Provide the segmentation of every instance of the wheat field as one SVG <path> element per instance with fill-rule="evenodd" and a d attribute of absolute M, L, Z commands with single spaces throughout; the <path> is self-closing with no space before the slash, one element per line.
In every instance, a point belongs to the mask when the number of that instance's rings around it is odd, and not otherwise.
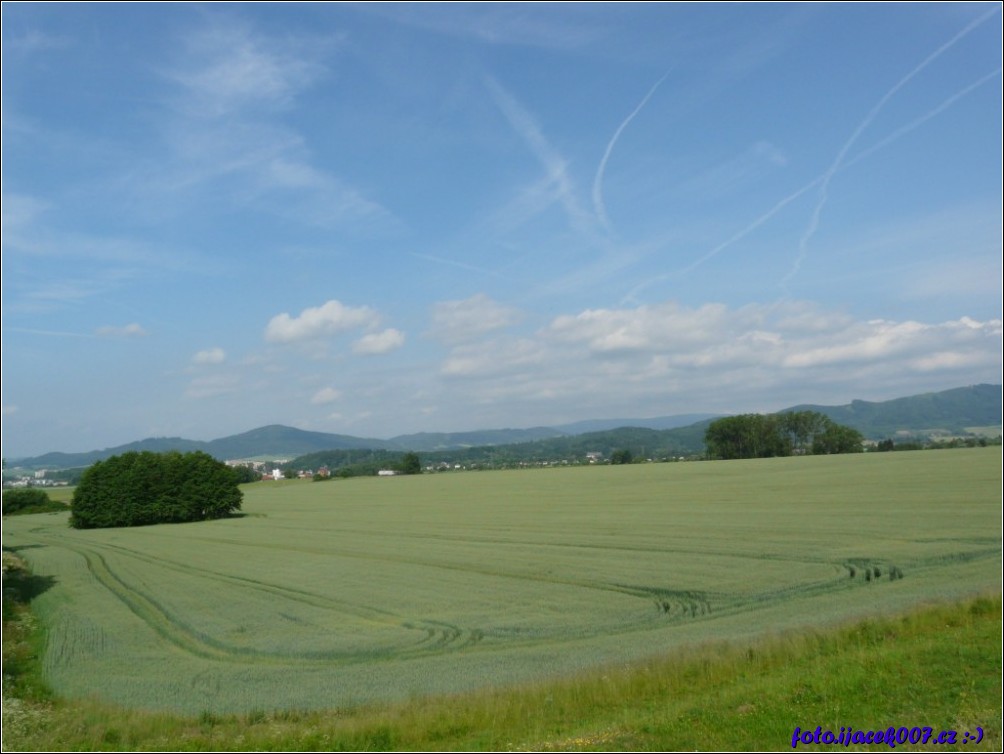
<path fill-rule="evenodd" d="M 127 529 L 71 530 L 63 513 L 5 518 L 3 546 L 17 551 L 50 586 L 34 603 L 48 629 L 44 674 L 56 692 L 69 697 L 94 696 L 126 707 L 191 713 L 326 709 L 552 678 L 710 640 L 735 639 L 900 610 L 912 605 L 1001 589 L 1001 450 L 988 448 L 821 457 L 444 474 L 325 482 L 264 482 L 246 486 L 242 516 L 218 521 Z"/>

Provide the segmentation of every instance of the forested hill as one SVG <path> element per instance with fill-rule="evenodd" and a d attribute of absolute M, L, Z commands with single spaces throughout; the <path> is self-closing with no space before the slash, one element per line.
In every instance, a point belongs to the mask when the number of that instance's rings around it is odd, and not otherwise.
<path fill-rule="evenodd" d="M 999 426 L 1002 422 L 1002 385 L 981 384 L 972 386 L 878 402 L 855 400 L 848 405 L 836 406 L 800 405 L 787 410 L 807 410 L 821 413 L 838 423 L 855 428 L 867 438 L 876 440 L 906 434 L 910 435 L 939 433 L 957 435 L 966 434 L 971 428 Z"/>
<path fill-rule="evenodd" d="M 287 459 L 324 449 L 385 449 L 398 447 L 389 441 L 318 432 L 311 432 L 281 425 L 267 425 L 247 432 L 210 441 L 196 441 L 179 438 L 151 438 L 111 448 L 81 453 L 51 453 L 32 458 L 18 460 L 13 463 L 20 467 L 54 469 L 83 467 L 113 456 L 132 451 L 164 452 L 174 450 L 182 452 L 203 451 L 220 460 L 262 457 Z"/>
<path fill-rule="evenodd" d="M 620 447 L 633 447 L 647 455 L 687 455 L 703 451 L 703 434 L 713 415 L 704 413 L 703 419 L 680 427 L 680 422 L 702 415 L 579 422 L 575 424 L 527 429 L 508 429 L 458 433 L 420 433 L 383 440 L 301 430 L 281 425 L 272 425 L 207 442 L 173 438 L 154 438 L 87 453 L 52 453 L 28 459 L 7 459 L 9 467 L 58 469 L 85 467 L 102 459 L 130 451 L 204 451 L 221 460 L 260 457 L 287 459 L 328 450 L 420 451 L 431 457 L 438 451 L 460 462 L 463 454 L 478 455 L 485 446 L 492 446 L 495 457 L 517 453 L 543 457 L 601 452 Z M 1002 420 L 1001 386 L 983 384 L 879 402 L 856 400 L 844 406 L 798 405 L 785 410 L 814 411 L 861 432 L 869 440 L 909 436 L 964 435 L 973 428 L 999 427 Z M 610 428 L 613 424 L 633 426 L 629 431 Z M 605 431 L 582 433 L 587 429 L 601 429 Z"/>
<path fill-rule="evenodd" d="M 627 450 L 636 458 L 664 459 L 700 455 L 704 450 L 704 437 L 708 424 L 713 420 L 709 419 L 689 426 L 670 430 L 657 430 L 641 427 L 628 427 L 569 436 L 561 436 L 526 442 L 421 452 L 421 464 L 434 467 L 438 465 L 495 468 L 565 461 L 579 463 L 586 462 L 590 454 L 597 454 L 597 460 L 606 461 L 618 450 Z M 316 471 L 325 466 L 332 472 L 352 466 L 352 475 L 374 473 L 379 468 L 395 468 L 403 453 L 383 450 L 331 450 L 314 453 L 296 458 L 286 466 L 296 471 Z"/>

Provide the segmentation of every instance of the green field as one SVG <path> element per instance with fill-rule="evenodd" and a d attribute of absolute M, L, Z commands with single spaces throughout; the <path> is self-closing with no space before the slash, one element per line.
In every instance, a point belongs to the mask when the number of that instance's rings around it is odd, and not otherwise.
<path fill-rule="evenodd" d="M 68 697 L 94 696 L 126 707 L 171 710 L 194 714 L 335 708 L 550 679 L 602 665 L 607 667 L 711 639 L 737 640 L 808 625 L 823 626 L 856 617 L 899 612 L 915 604 L 1001 590 L 1001 450 L 989 448 L 823 457 L 431 475 L 325 482 L 256 483 L 245 488 L 244 516 L 221 521 L 112 530 L 70 530 L 63 513 L 5 518 L 4 544 L 29 561 L 36 577 L 51 585 L 33 604 L 48 629 L 44 674 L 57 693 Z"/>

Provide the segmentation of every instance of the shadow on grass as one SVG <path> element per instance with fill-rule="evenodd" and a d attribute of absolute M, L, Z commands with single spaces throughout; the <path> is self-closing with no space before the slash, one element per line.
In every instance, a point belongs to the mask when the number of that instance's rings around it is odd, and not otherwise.
<path fill-rule="evenodd" d="M 3 584 L 3 600 L 5 605 L 9 599 L 22 604 L 28 603 L 55 585 L 57 579 L 52 576 L 39 576 L 20 570 L 4 573 Z"/>
<path fill-rule="evenodd" d="M 17 546 L 3 546 L 3 552 L 14 556 L 12 563 L 5 556 L 3 567 L 2 597 L 5 610 L 10 602 L 26 604 L 53 586 L 57 579 L 53 576 L 39 576 L 31 573 L 26 564 L 16 555 L 21 551 L 39 548 L 45 545 L 33 544 Z"/>

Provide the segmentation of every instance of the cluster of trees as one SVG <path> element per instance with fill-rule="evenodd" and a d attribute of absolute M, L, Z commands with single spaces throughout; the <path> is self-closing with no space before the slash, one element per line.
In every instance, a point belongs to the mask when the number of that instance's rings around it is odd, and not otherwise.
<path fill-rule="evenodd" d="M 611 464 L 616 465 L 631 464 L 634 459 L 633 455 L 629 449 L 617 449 L 611 454 L 610 459 Z"/>
<path fill-rule="evenodd" d="M 39 513 L 66 509 L 66 505 L 51 500 L 44 490 L 36 488 L 14 488 L 16 489 L 5 490 L 2 495 L 2 514 L 7 515 L 25 513 Z"/>
<path fill-rule="evenodd" d="M 397 468 L 402 473 L 407 475 L 422 474 L 422 466 L 420 458 L 416 452 L 409 452 L 404 454 Z"/>
<path fill-rule="evenodd" d="M 789 456 L 795 454 L 828 454 L 861 452 L 864 437 L 857 430 L 834 422 L 824 414 L 811 411 L 795 411 L 777 414 L 747 414 L 722 418 L 711 423 L 706 430 L 705 441 L 708 456 L 712 458 L 730 459 L 776 457 Z"/>
<path fill-rule="evenodd" d="M 242 496 L 235 473 L 223 463 L 200 451 L 182 454 L 178 452 L 158 453 L 146 451 L 127 453 L 100 461 L 87 469 L 75 490 L 72 502 L 70 524 L 76 528 L 97 528 L 183 522 L 220 518 L 240 510 Z"/>

